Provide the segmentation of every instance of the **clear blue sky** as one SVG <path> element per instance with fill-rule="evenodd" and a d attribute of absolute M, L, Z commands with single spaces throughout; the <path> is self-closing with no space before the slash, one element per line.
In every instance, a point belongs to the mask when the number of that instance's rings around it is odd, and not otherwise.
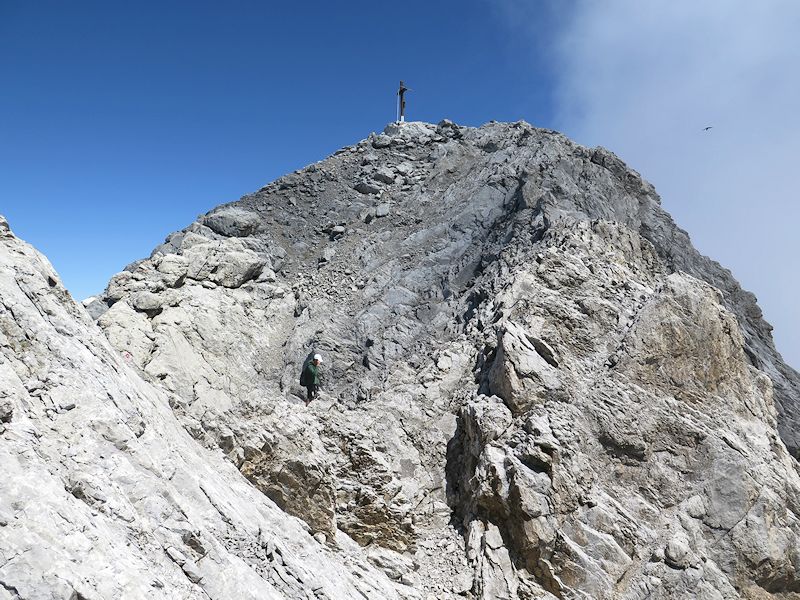
<path fill-rule="evenodd" d="M 796 233 L 800 213 L 794 163 L 800 154 L 800 4 L 796 0 L 675 2 L 671 0 L 510 0 L 246 2 L 166 1 L 113 2 L 0 0 L 0 208 L 17 234 L 45 252 L 78 300 L 102 290 L 112 275 L 205 212 L 379 130 L 394 117 L 396 85 L 401 77 L 410 85 L 409 118 L 435 122 L 446 117 L 467 125 L 524 119 L 536 125 L 560 129 L 581 143 L 609 147 L 656 185 L 675 220 L 688 231 L 699 250 L 729 267 L 746 288 L 755 292 L 787 361 L 800 366 L 800 315 L 794 304 L 800 292 L 800 237 Z"/>

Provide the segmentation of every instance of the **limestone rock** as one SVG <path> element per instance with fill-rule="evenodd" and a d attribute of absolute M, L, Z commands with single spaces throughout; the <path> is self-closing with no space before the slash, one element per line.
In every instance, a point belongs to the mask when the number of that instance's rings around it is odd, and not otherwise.
<path fill-rule="evenodd" d="M 391 138 L 387 135 L 378 135 L 373 139 L 372 146 L 377 149 L 386 148 L 391 144 Z"/>
<path fill-rule="evenodd" d="M 217 242 L 198 242 L 184 247 L 183 255 L 188 261 L 187 277 L 196 280 L 206 280 L 230 288 L 239 287 L 246 282 L 257 277 L 267 261 L 252 251 L 228 240 Z"/>
<path fill-rule="evenodd" d="M 329 473 L 330 466 L 326 460 L 324 449 L 317 436 L 313 435 L 314 424 L 306 422 L 287 412 L 282 418 L 282 435 L 269 437 L 260 448 L 247 451 L 240 469 L 243 475 L 276 504 L 289 513 L 302 518 L 314 531 L 333 538 L 336 530 L 334 483 Z"/>
<path fill-rule="evenodd" d="M 386 167 L 380 167 L 374 174 L 373 176 L 375 180 L 384 183 L 390 184 L 394 183 L 395 179 L 395 175 L 394 171 Z"/>
<path fill-rule="evenodd" d="M 668 542 L 664 554 L 667 564 L 676 568 L 684 569 L 690 567 L 691 551 L 688 537 L 681 532 L 674 535 Z"/>
<path fill-rule="evenodd" d="M 231 237 L 245 237 L 251 235 L 256 232 L 261 222 L 259 216 L 255 213 L 243 210 L 233 207 L 227 207 L 220 210 L 214 211 L 203 218 L 203 224 L 210 228 L 215 232 L 221 235 Z"/>
<path fill-rule="evenodd" d="M 12 420 L 14 408 L 9 398 L 2 398 L 0 401 L 0 428 L 4 424 L 8 423 Z"/>
<path fill-rule="evenodd" d="M 97 297 L 92 296 L 82 301 L 82 304 L 92 318 L 96 320 L 108 309 L 108 306 Z"/>
<path fill-rule="evenodd" d="M 63 493 L 122 529 L 101 539 L 128 539 L 128 520 L 145 533 L 131 538 L 153 550 L 124 549 L 123 582 L 156 555 L 154 576 L 170 591 L 189 597 L 196 586 L 212 597 L 247 597 L 248 583 L 259 577 L 283 597 L 322 596 L 309 581 L 322 579 L 327 597 L 490 598 L 781 598 L 797 591 L 800 480 L 794 456 L 800 446 L 800 380 L 781 360 L 754 299 L 722 267 L 700 255 L 663 209 L 654 188 L 607 150 L 581 147 L 555 132 L 520 123 L 491 123 L 475 128 L 443 123 L 400 123 L 203 217 L 113 278 L 101 300 L 110 308 L 97 322 L 122 359 L 105 349 L 102 360 L 75 366 L 90 381 L 128 382 L 111 404 L 99 389 L 63 384 L 50 367 L 53 359 L 37 336 L 23 334 L 15 307 L 3 314 L 0 343 L 19 383 L 9 394 L 13 412 L 0 441 L 22 435 L 16 458 L 60 470 L 76 450 L 61 441 L 46 458 L 25 452 L 38 436 L 67 435 L 122 462 L 153 461 L 151 470 L 88 459 L 71 469 Z M 306 406 L 298 378 L 304 359 L 317 351 L 324 356 L 321 397 Z M 205 219 L 232 210 L 257 215 L 244 237 Z M 58 325 L 74 339 L 86 336 L 105 345 L 82 308 Z M 31 318 L 42 319 L 62 290 L 50 268 L 41 267 L 42 313 L 26 308 Z M 94 414 L 82 442 L 74 429 L 49 426 Z M 163 549 L 172 546 L 194 564 L 191 577 Z M 11 555 L 28 538 L 5 528 Z M 137 497 L 128 481 L 142 478 L 152 493 Z M 213 511 L 195 482 L 208 479 Z M 178 519 L 180 534 L 166 534 L 161 523 Z M 142 504 L 161 517 L 139 522 Z M 20 417 L 29 406 L 38 406 L 38 419 Z M 44 567 L 27 565 L 15 573 L 43 573 Z M 11 500 L 0 512 L 16 514 Z M 325 534 L 324 547 L 311 534 Z"/>
<path fill-rule="evenodd" d="M 550 353 L 544 350 L 545 344 L 531 337 L 519 327 L 510 322 L 504 325 L 503 329 L 499 332 L 496 358 L 488 374 L 490 392 L 501 397 L 514 412 L 524 412 L 531 402 L 542 402 L 547 399 L 548 395 L 560 389 L 561 385 L 556 364 Z"/>
<path fill-rule="evenodd" d="M 380 188 L 366 181 L 361 181 L 354 186 L 354 189 L 359 192 L 366 195 L 369 194 L 377 194 L 380 190 Z"/>
<path fill-rule="evenodd" d="M 0 597 L 40 600 L 53 598 L 256 599 L 306 598 L 403 597 L 390 580 L 354 547 L 346 558 L 322 549 L 296 520 L 247 483 L 229 461 L 197 444 L 177 421 L 164 390 L 146 381 L 114 351 L 88 315 L 55 280 L 51 265 L 30 247 L 10 235 L 0 240 L 0 423 L 0 460 L 3 466 L 0 493 Z"/>

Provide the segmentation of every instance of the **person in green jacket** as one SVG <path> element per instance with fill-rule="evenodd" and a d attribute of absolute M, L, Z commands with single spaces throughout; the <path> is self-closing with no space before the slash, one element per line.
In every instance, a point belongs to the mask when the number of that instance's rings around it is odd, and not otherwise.
<path fill-rule="evenodd" d="M 322 361 L 322 357 L 318 354 L 314 354 L 313 358 L 305 367 L 301 375 L 301 383 L 307 390 L 307 394 L 306 405 L 308 405 L 312 400 L 318 396 L 319 384 L 319 366 Z"/>

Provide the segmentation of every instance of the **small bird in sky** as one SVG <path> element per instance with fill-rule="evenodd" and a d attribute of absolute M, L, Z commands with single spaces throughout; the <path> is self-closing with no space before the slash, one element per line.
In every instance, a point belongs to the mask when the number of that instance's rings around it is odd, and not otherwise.
<path fill-rule="evenodd" d="M 707 126 L 703 128 L 703 131 L 708 131 L 714 127 L 712 126 Z"/>

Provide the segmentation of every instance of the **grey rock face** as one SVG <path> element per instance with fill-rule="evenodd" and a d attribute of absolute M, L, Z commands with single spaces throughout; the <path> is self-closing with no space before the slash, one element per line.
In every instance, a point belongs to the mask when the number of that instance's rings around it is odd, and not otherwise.
<path fill-rule="evenodd" d="M 92 296 L 82 301 L 82 304 L 92 318 L 96 320 L 97 319 L 108 310 L 108 306 L 98 298 Z"/>
<path fill-rule="evenodd" d="M 128 365 L 168 399 L 172 412 L 196 441 L 237 468 L 240 485 L 259 490 L 284 512 L 299 517 L 338 560 L 360 557 L 395 593 L 421 598 L 787 598 L 800 591 L 796 573 L 800 546 L 797 497 L 798 375 L 780 360 L 753 296 L 742 290 L 726 270 L 698 254 L 662 209 L 654 189 L 607 150 L 580 147 L 557 133 L 517 123 L 468 128 L 447 122 L 399 124 L 220 209 L 259 216 L 251 234 L 233 236 L 209 226 L 204 217 L 113 278 L 102 299 L 111 307 L 97 322 Z M 313 351 L 324 355 L 322 396 L 307 407 L 297 380 L 302 362 Z M 284 581 L 276 553 L 266 546 L 277 580 Z"/>
<path fill-rule="evenodd" d="M 140 378 L 132 355 L 119 356 L 84 310 L 70 298 L 46 259 L 10 234 L 0 239 L 0 465 L 0 597 L 16 600 L 85 599 L 158 599 L 401 598 L 410 596 L 370 563 L 365 552 L 340 532 L 336 552 L 314 541 L 303 522 L 289 516 L 251 485 L 219 452 L 202 449 L 176 420 L 170 405 L 176 397 Z"/>
<path fill-rule="evenodd" d="M 792 498 L 798 482 L 790 452 L 796 448 L 797 375 L 780 361 L 754 300 L 721 267 L 699 255 L 664 211 L 653 188 L 604 149 L 585 149 L 556 134 L 521 123 L 465 128 L 446 122 L 401 124 L 242 199 L 235 207 L 262 216 L 259 232 L 240 241 L 270 265 L 283 257 L 272 281 L 210 289 L 199 277 L 174 290 L 152 291 L 158 257 L 139 264 L 107 293 L 118 301 L 101 321 L 112 342 L 178 397 L 173 408 L 192 434 L 210 448 L 219 447 L 260 490 L 327 537 L 346 531 L 389 576 L 438 599 L 464 593 L 483 598 L 552 597 L 632 598 L 737 597 L 793 589 L 798 527 Z M 302 359 L 313 350 L 325 355 L 323 398 L 305 408 L 296 381 Z M 164 310 L 146 323 L 132 320 L 140 288 L 165 297 Z M 174 237 L 198 236 L 220 241 L 198 223 Z M 331 222 L 353 232 L 332 237 Z M 177 243 L 156 253 L 181 255 Z M 415 570 L 402 566 L 413 555 Z"/>
<path fill-rule="evenodd" d="M 380 188 L 373 184 L 367 181 L 361 181 L 354 186 L 355 190 L 363 194 L 376 194 L 380 192 Z"/>
<path fill-rule="evenodd" d="M 220 210 L 212 212 L 203 218 L 203 224 L 215 232 L 222 235 L 232 237 L 245 237 L 256 232 L 261 222 L 261 220 L 257 214 L 232 207 L 227 207 Z"/>
<path fill-rule="evenodd" d="M 557 351 L 561 388 L 546 388 L 538 375 L 523 376 L 495 385 L 491 366 L 485 384 L 497 397 L 481 397 L 463 406 L 448 466 L 451 498 L 466 527 L 481 522 L 474 544 L 477 557 L 487 545 L 485 523 L 496 524 L 518 570 L 531 574 L 538 585 L 560 598 L 580 590 L 595 598 L 642 597 L 656 589 L 659 597 L 751 597 L 755 589 L 792 589 L 794 552 L 800 523 L 795 515 L 784 520 L 798 484 L 794 461 L 778 439 L 770 380 L 747 363 L 742 336 L 731 313 L 722 306 L 717 290 L 678 272 L 653 280 L 630 259 L 613 274 L 621 287 L 606 289 L 603 311 L 586 311 L 585 294 L 605 281 L 601 273 L 587 271 L 580 285 L 554 294 L 547 283 L 519 272 L 516 283 L 495 301 L 511 308 L 501 320 L 514 323 L 515 338 L 544 339 Z M 599 255 L 609 230 L 570 224 L 585 233 L 560 237 L 569 244 L 569 262 L 576 268 Z M 520 354 L 536 364 L 540 350 L 532 343 L 505 354 L 498 350 L 493 360 L 505 360 L 508 371 L 523 363 Z M 639 307 L 624 326 L 607 328 L 605 310 L 619 311 L 632 291 Z M 761 528 L 789 544 L 757 541 L 750 535 Z M 759 573 L 757 586 L 750 568 L 762 560 L 771 567 Z M 537 297 L 535 307 L 518 299 Z M 527 398 L 529 405 L 520 409 L 517 398 Z M 563 252 L 551 254 L 563 264 Z M 503 344 L 510 328 L 503 324 Z"/>

